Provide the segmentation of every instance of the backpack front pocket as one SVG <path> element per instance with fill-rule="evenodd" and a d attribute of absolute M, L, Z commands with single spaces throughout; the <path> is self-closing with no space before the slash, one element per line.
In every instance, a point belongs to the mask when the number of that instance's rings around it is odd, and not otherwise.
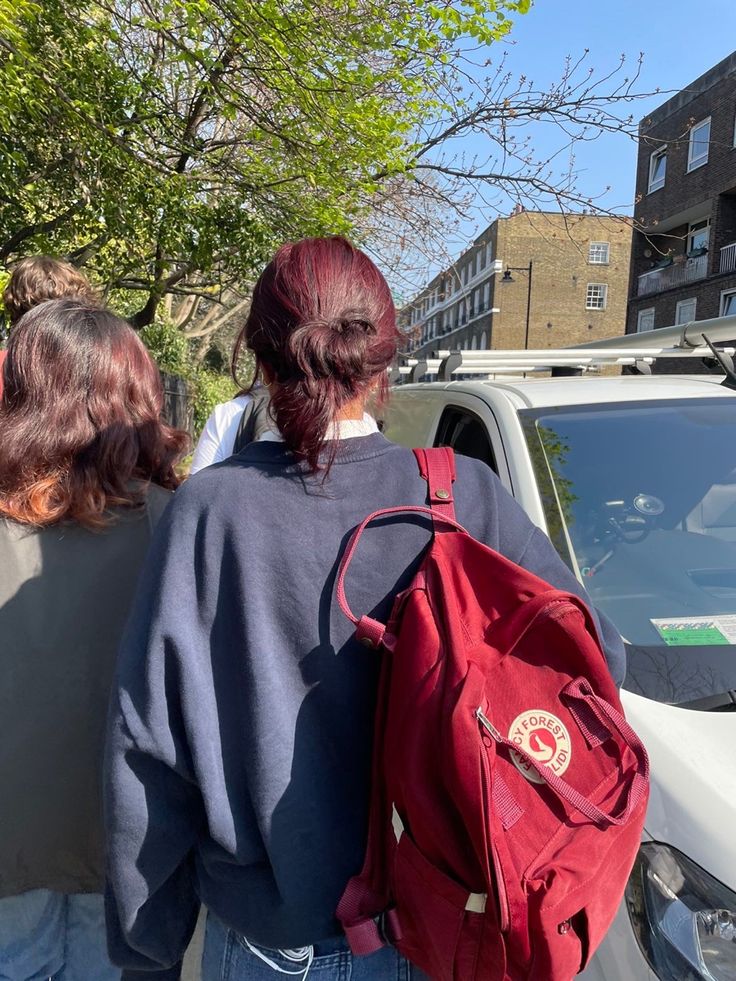
<path fill-rule="evenodd" d="M 394 862 L 394 898 L 402 935 L 396 946 L 409 959 L 436 981 L 501 981 L 505 971 L 504 948 L 497 931 L 486 929 L 486 893 L 473 893 L 440 870 L 425 857 L 406 831 L 398 815 L 394 809 L 394 827 L 398 839 Z"/>

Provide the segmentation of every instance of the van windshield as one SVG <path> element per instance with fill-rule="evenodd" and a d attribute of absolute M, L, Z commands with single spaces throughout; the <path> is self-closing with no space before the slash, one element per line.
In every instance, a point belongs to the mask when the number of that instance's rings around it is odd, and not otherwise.
<path fill-rule="evenodd" d="M 592 405 L 520 411 L 522 422 L 545 509 L 550 535 L 563 557 L 580 576 L 596 607 L 611 619 L 627 642 L 629 669 L 624 687 L 657 700 L 675 703 L 695 702 L 736 689 L 736 398 L 719 398 Z"/>

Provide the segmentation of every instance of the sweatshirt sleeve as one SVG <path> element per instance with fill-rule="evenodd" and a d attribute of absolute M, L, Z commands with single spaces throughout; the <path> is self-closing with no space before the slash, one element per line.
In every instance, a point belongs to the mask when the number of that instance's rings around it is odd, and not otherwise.
<path fill-rule="evenodd" d="M 121 647 L 110 704 L 104 778 L 104 794 L 107 853 L 106 910 L 109 954 L 114 963 L 124 968 L 126 981 L 147 977 L 164 981 L 180 977 L 181 961 L 197 922 L 199 903 L 194 884 L 193 850 L 204 820 L 201 797 L 195 777 L 187 720 L 196 699 L 197 677 L 196 650 L 207 650 L 205 632 L 199 617 L 194 586 L 195 522 L 177 495 L 156 530 Z"/>

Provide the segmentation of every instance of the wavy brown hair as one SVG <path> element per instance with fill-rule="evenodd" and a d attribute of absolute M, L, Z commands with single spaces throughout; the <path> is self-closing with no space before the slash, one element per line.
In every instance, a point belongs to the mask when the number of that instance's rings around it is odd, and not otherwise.
<path fill-rule="evenodd" d="M 3 295 L 3 302 L 11 325 L 15 324 L 26 312 L 42 302 L 63 297 L 73 297 L 82 302 L 92 305 L 99 305 L 99 297 L 85 276 L 70 263 L 50 256 L 41 255 L 26 258 L 19 261 L 13 268 Z"/>
<path fill-rule="evenodd" d="M 163 394 L 159 372 L 138 336 L 128 325 L 109 311 L 66 298 L 45 302 L 25 314 L 12 331 L 3 368 L 4 385 L 0 402 L 0 515 L 37 527 L 70 520 L 91 528 L 101 528 L 111 520 L 110 507 L 135 507 L 144 503 L 149 481 L 173 490 L 179 482 L 173 468 L 187 447 L 188 435 L 161 422 Z"/>

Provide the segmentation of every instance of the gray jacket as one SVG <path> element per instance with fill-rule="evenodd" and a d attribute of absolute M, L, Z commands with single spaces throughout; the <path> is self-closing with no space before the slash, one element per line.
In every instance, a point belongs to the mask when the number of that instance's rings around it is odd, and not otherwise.
<path fill-rule="evenodd" d="M 153 485 L 145 509 L 134 512 L 118 509 L 115 522 L 98 534 L 72 524 L 36 529 L 0 518 L 0 897 L 15 895 L 36 887 L 72 893 L 102 891 L 104 876 L 100 778 L 107 706 L 116 652 L 154 526 L 172 495 Z"/>

